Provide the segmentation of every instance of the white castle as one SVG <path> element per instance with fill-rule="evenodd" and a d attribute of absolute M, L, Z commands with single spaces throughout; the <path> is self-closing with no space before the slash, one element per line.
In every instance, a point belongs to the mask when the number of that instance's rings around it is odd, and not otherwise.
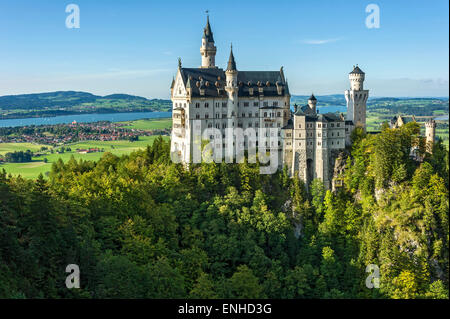
<path fill-rule="evenodd" d="M 297 175 L 307 184 L 316 178 L 321 179 L 326 187 L 330 188 L 335 168 L 335 162 L 341 152 L 351 143 L 350 135 L 355 127 L 366 128 L 366 103 L 370 92 L 364 88 L 365 73 L 356 65 L 349 74 L 350 88 L 344 92 L 347 103 L 347 117 L 333 113 L 318 114 L 316 98 L 312 94 L 306 106 L 296 107 L 291 113 L 289 87 L 282 68 L 278 71 L 243 71 L 237 69 L 232 46 L 226 71 L 216 66 L 215 62 L 216 48 L 208 16 L 206 25 L 204 29 L 200 51 L 202 59 L 201 68 L 183 68 L 179 59 L 177 74 L 171 84 L 171 99 L 173 103 L 173 126 L 171 140 L 171 151 L 184 163 L 191 163 L 194 151 L 195 137 L 194 131 L 203 132 L 207 129 L 215 129 L 216 134 L 210 136 L 213 146 L 226 148 L 232 140 L 234 148 L 236 139 L 228 140 L 225 135 L 227 128 L 247 130 L 256 132 L 256 143 L 249 140 L 241 142 L 246 149 L 257 148 L 263 144 L 270 153 L 276 153 L 279 159 L 278 164 L 280 168 L 286 166 L 291 176 Z M 266 141 L 267 134 L 262 131 L 274 128 L 279 139 L 276 143 Z"/>

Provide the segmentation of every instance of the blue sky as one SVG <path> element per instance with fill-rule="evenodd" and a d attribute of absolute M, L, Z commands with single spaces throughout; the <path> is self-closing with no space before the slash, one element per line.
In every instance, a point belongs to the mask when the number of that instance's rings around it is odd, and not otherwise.
<path fill-rule="evenodd" d="M 181 57 L 185 67 L 198 67 L 201 62 L 199 50 L 205 19 L 205 10 L 209 10 L 211 23 L 218 50 L 216 60 L 218 66 L 225 67 L 232 41 L 238 69 L 245 70 L 277 70 L 283 65 L 293 94 L 327 94 L 342 93 L 348 86 L 348 73 L 357 62 L 366 73 L 366 88 L 370 89 L 371 96 L 448 96 L 449 84 L 449 9 L 447 0 L 420 1 L 392 0 L 385 1 L 339 0 L 298 1 L 290 0 L 165 1 L 140 0 L 1 0 L 0 8 L 0 95 L 66 90 L 88 91 L 96 94 L 127 93 L 153 98 L 169 98 L 169 86 L 177 67 L 177 58 Z M 81 29 L 66 29 L 65 22 L 67 15 L 65 8 L 72 2 L 80 7 Z M 372 2 L 380 7 L 380 29 L 367 29 L 365 22 L 367 15 L 365 8 Z"/>

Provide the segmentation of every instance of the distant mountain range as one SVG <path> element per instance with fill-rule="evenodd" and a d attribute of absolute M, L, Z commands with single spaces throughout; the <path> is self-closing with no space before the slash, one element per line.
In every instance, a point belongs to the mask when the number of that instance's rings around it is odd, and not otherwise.
<path fill-rule="evenodd" d="M 60 91 L 56 92 L 16 95 L 0 96 L 0 109 L 4 110 L 21 109 L 37 109 L 58 107 L 61 108 L 67 108 L 74 107 L 85 104 L 91 105 L 97 103 L 101 105 L 108 103 L 113 104 L 123 102 L 130 103 L 130 105 L 140 104 L 143 106 L 154 107 L 161 104 L 169 103 L 171 101 L 158 99 L 149 99 L 142 97 L 124 94 L 115 94 L 104 96 L 100 96 L 85 92 L 65 91 Z"/>
<path fill-rule="evenodd" d="M 421 101 L 430 102 L 430 101 L 447 102 L 448 104 L 449 97 L 421 97 L 417 98 L 407 97 L 369 97 L 368 102 L 367 101 L 368 106 L 375 105 L 385 102 L 399 102 L 412 101 L 417 102 Z M 330 106 L 328 105 L 337 106 L 346 106 L 346 102 L 344 94 L 333 94 L 331 95 L 317 95 L 318 104 L 320 104 L 323 106 Z M 306 104 L 310 96 L 311 95 L 292 95 L 291 99 L 291 103 Z"/>
<path fill-rule="evenodd" d="M 67 91 L 56 92 L 0 96 L 0 118 L 16 118 L 64 115 L 86 113 L 101 113 L 153 111 L 171 111 L 171 101 L 164 99 L 148 99 L 143 97 L 124 94 L 115 94 L 104 96 L 100 96 L 85 92 Z M 425 114 L 438 110 L 448 111 L 448 98 L 404 98 L 377 97 L 368 99 L 368 109 L 389 109 L 389 111 Z M 343 94 L 333 94 L 317 96 L 319 108 L 336 107 L 327 111 L 345 111 L 346 102 Z M 307 103 L 309 95 L 292 95 L 291 104 L 303 105 Z"/>
<path fill-rule="evenodd" d="M 115 94 L 104 96 L 100 96 L 85 92 L 65 91 L 56 92 L 2 96 L 0 98 L 0 117 L 5 118 L 32 117 L 37 116 L 52 116 L 85 113 L 103 113 L 126 112 L 153 111 L 167 111 L 171 109 L 171 103 L 169 100 L 155 99 L 149 99 L 142 97 L 123 94 Z"/>

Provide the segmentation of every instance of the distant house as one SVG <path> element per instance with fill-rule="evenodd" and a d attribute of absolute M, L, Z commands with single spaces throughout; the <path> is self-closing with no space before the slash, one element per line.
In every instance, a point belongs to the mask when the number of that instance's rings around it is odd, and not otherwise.
<path fill-rule="evenodd" d="M 98 148 L 90 148 L 88 149 L 77 149 L 76 151 L 80 154 L 84 154 L 91 153 L 100 152 L 102 151 Z"/>
<path fill-rule="evenodd" d="M 398 115 L 391 119 L 390 124 L 389 122 L 390 128 L 398 128 L 404 125 L 405 124 L 412 122 L 416 122 L 414 115 L 410 116 L 404 116 Z"/>

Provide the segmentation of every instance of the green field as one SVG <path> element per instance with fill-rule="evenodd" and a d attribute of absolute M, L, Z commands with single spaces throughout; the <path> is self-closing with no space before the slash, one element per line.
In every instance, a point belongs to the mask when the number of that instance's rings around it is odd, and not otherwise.
<path fill-rule="evenodd" d="M 172 119 L 168 118 L 170 119 L 145 119 L 128 122 L 120 122 L 130 124 L 123 127 L 125 128 L 134 129 L 147 130 L 160 129 L 171 128 L 172 126 Z"/>
<path fill-rule="evenodd" d="M 34 152 L 39 151 L 42 146 L 47 146 L 45 145 L 34 144 L 28 143 L 0 143 L 0 155 L 3 155 L 10 152 L 19 151 L 23 151 L 30 150 Z"/>
<path fill-rule="evenodd" d="M 73 150 L 70 152 L 66 152 L 62 154 L 47 154 L 40 157 L 35 157 L 31 163 L 12 163 L 0 164 L 0 169 L 5 169 L 7 173 L 11 173 L 13 175 L 20 175 L 26 178 L 35 178 L 41 173 L 45 175 L 45 173 L 50 171 L 52 163 L 56 162 L 60 158 L 66 162 L 73 156 L 78 160 L 80 159 L 94 161 L 98 160 L 107 152 L 120 156 L 121 155 L 128 154 L 139 149 L 144 149 L 147 145 L 151 145 L 158 136 L 141 136 L 138 141 L 134 142 L 124 141 L 109 141 L 105 142 L 101 141 L 94 141 L 74 143 L 67 145 Z M 0 152 L 4 153 L 29 149 L 32 150 L 39 150 L 42 145 L 35 145 L 27 143 L 4 143 L 0 145 Z M 77 149 L 96 148 L 104 149 L 105 152 L 82 154 L 76 152 Z M 47 157 L 48 163 L 44 163 L 43 159 Z M 169 139 L 169 136 L 164 136 L 163 139 Z"/>

